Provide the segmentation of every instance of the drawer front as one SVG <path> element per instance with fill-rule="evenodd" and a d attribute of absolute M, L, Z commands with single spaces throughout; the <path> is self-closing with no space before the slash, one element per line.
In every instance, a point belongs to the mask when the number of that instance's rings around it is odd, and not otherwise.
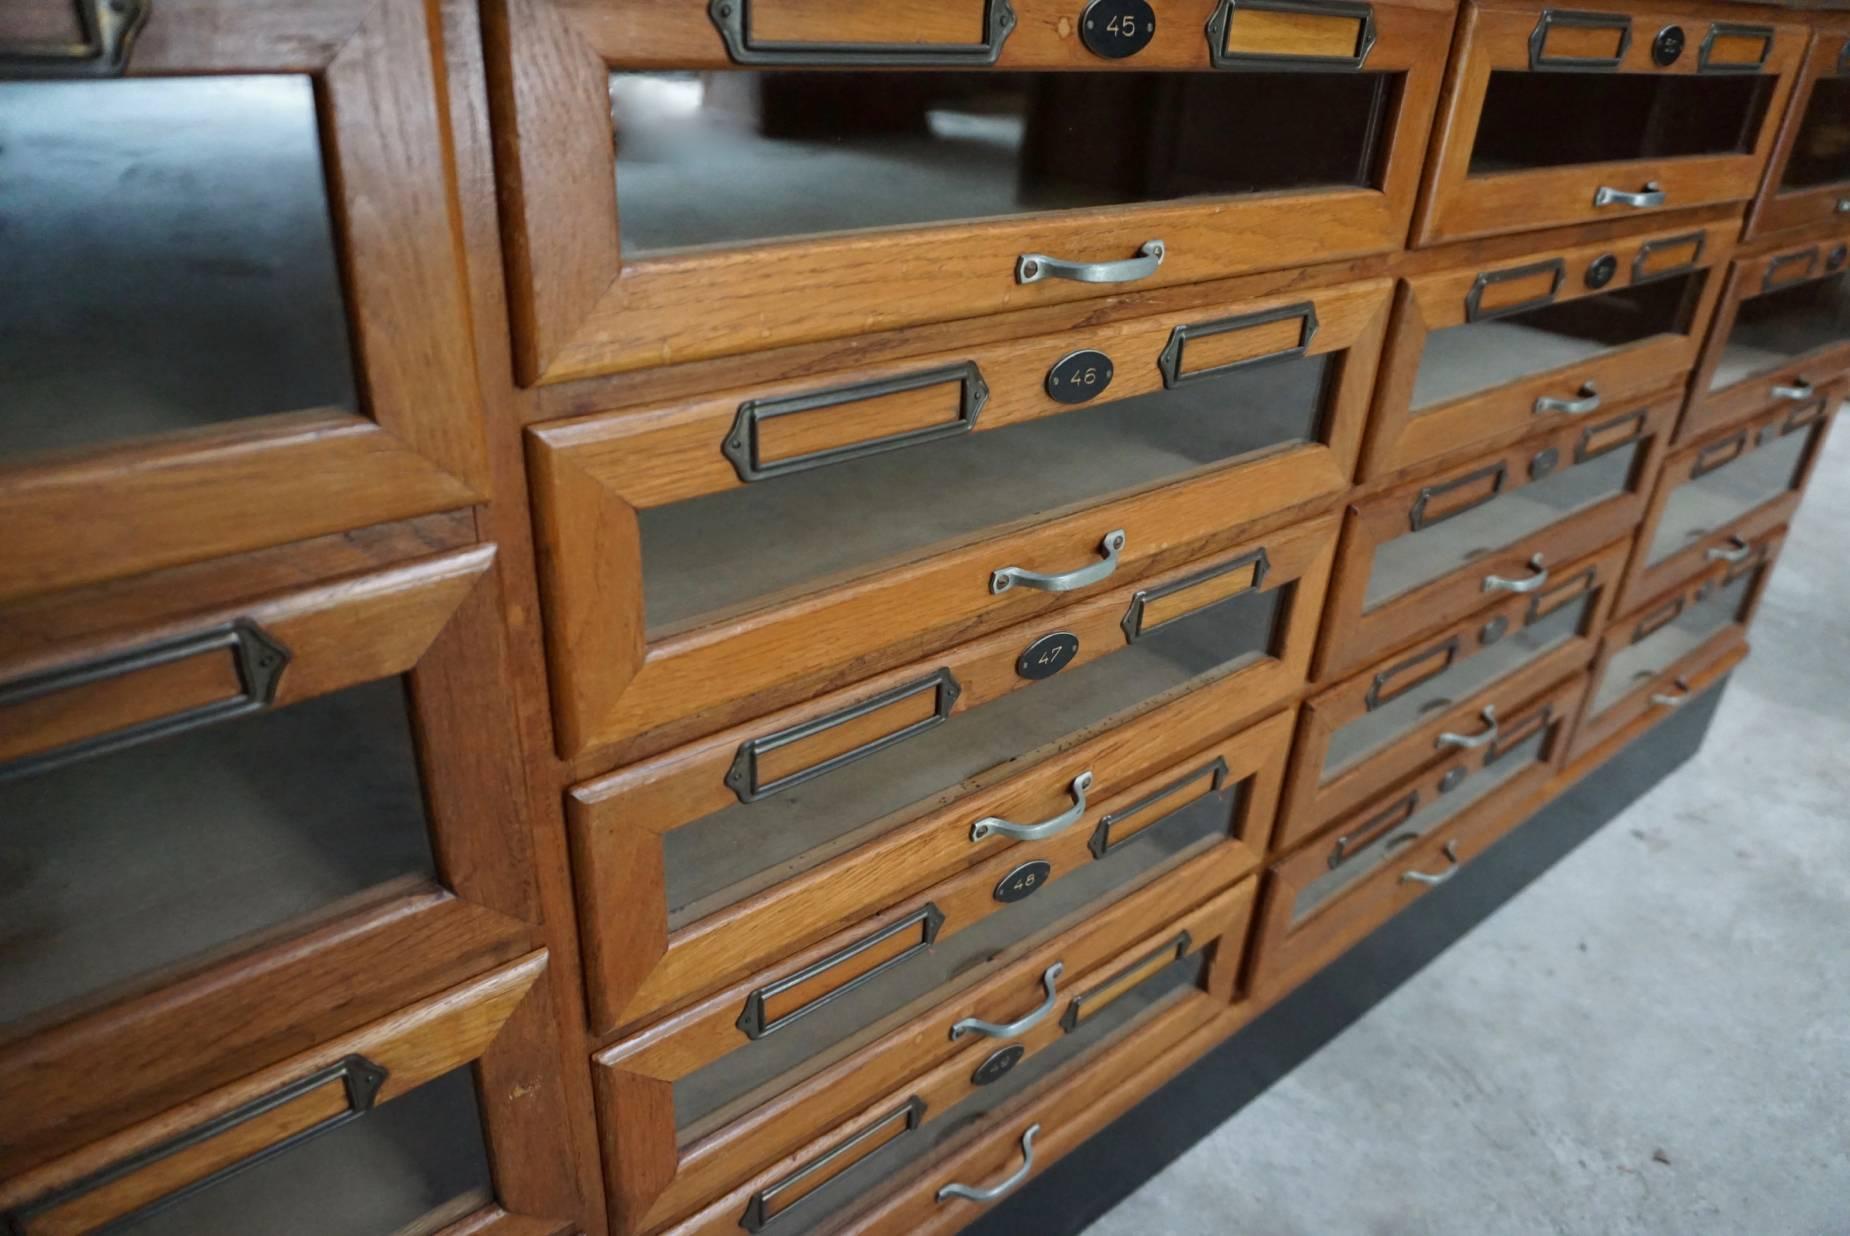
<path fill-rule="evenodd" d="M 1357 503 L 1349 511 L 1319 655 L 1318 678 L 1326 680 L 1358 670 L 1387 650 L 1398 649 L 1507 595 L 1527 595 L 1545 588 L 1561 566 L 1601 547 L 1634 526 L 1644 511 L 1678 407 L 1674 394 L 1624 410 L 1603 410 L 1583 421 Z"/>
<path fill-rule="evenodd" d="M 1668 712 L 1702 689 L 1698 682 L 1721 677 L 1713 664 L 1746 645 L 1746 633 L 1784 539 L 1785 529 L 1780 527 L 1707 552 L 1707 566 L 1695 579 L 1642 606 L 1609 626 L 1594 671 L 1585 713 L 1574 739 L 1576 760 L 1644 715 Z"/>
<path fill-rule="evenodd" d="M 63 1152 L 534 947 L 537 917 L 524 812 L 504 787 L 519 780 L 519 746 L 509 718 L 456 716 L 448 704 L 468 691 L 493 691 L 501 640 L 492 546 L 476 546 L 303 585 L 286 565 L 269 573 L 291 586 L 174 613 L 175 596 L 212 597 L 247 585 L 221 571 L 156 582 L 145 593 L 76 594 L 54 606 L 8 613 L 0 679 L 0 813 L 9 819 L 11 874 L 0 976 L 0 1103 L 11 1113 L 0 1175 Z M 95 1086 L 95 1058 L 102 1046 L 136 1065 L 104 1091 Z M 129 631 L 92 631 L 105 611 L 138 615 Z M 199 1048 L 200 1025 L 213 1025 L 210 1051 Z M 140 612 L 151 595 L 163 607 L 159 619 Z M 338 997 L 323 993 L 331 975 L 342 976 Z"/>
<path fill-rule="evenodd" d="M 1250 869 L 1250 853 L 1223 845 L 1176 869 L 1171 878 L 1109 904 L 1067 917 L 1072 928 L 1031 948 L 1015 951 L 1008 962 L 948 1001 L 922 1000 L 889 1016 L 831 1054 L 823 1066 L 776 1074 L 684 1123 L 673 1116 L 713 1089 L 711 1068 L 693 1067 L 704 1036 L 697 1021 L 657 1027 L 596 1056 L 598 1092 L 606 1113 L 621 1113 L 626 1152 L 607 1156 L 614 1219 L 620 1232 L 652 1230 L 711 1201 L 717 1192 L 770 1193 L 752 1210 L 773 1211 L 797 1190 L 769 1188 L 791 1176 L 789 1156 L 816 1142 L 835 1143 L 907 1104 L 917 1104 L 908 1123 L 927 1124 L 959 1099 L 1022 1066 L 1105 1014 L 1104 1010 L 1180 960 L 1181 986 L 1214 993 L 1223 1006 L 1231 992 L 1253 899 L 1254 881 L 1227 884 Z M 661 1118 L 638 1119 L 651 1097 L 662 1105 Z M 1019 1046 L 1002 1061 L 990 1058 Z"/>
<path fill-rule="evenodd" d="M 973 822 L 989 817 L 1029 824 L 1060 820 L 1077 832 L 1101 804 L 1289 700 L 1305 680 L 1332 551 L 1334 521 L 1326 518 L 1111 595 L 1072 609 L 1061 624 L 1019 627 L 853 689 L 678 750 L 573 790 L 569 810 L 593 1025 L 608 1031 L 687 1003 L 1010 847 L 1005 829 L 973 837 Z"/>
<path fill-rule="evenodd" d="M 537 953 L 276 1063 L 0 1184 L 0 1220 L 21 1236 L 69 1236 L 107 1229 L 150 1234 L 249 1231 L 284 1233 L 431 1230 L 442 1224 L 513 1219 L 545 1231 L 567 1220 L 505 1208 L 495 1185 L 521 1187 L 520 1174 L 492 1150 L 490 1132 L 515 1124 L 498 1093 L 524 1086 L 560 1103 L 556 1056 L 533 1031 L 550 1023 L 545 953 Z M 563 1139 L 542 1134 L 522 1152 L 566 1154 Z M 301 1207 L 313 1198 L 312 1219 Z"/>
<path fill-rule="evenodd" d="M 1469 4 L 1462 8 L 1460 37 L 1450 66 L 1440 132 L 1446 135 L 1429 166 L 1416 238 L 1426 243 L 1749 199 L 1758 185 L 1808 42 L 1804 26 L 1759 20 L 1738 21 L 1670 9 L 1629 12 L 1595 8 L 1555 9 L 1529 4 Z"/>
<path fill-rule="evenodd" d="M 1746 237 L 1757 239 L 1787 230 L 1825 224 L 1843 213 L 1850 198 L 1850 161 L 1839 135 L 1841 118 L 1850 112 L 1850 33 L 1839 18 L 1815 14 L 1812 37 L 1759 194 L 1749 214 Z"/>
<path fill-rule="evenodd" d="M 1850 229 L 1838 236 L 1786 248 L 1734 262 L 1699 366 L 1691 382 L 1691 394 L 1678 437 L 1679 443 L 1697 439 L 1777 404 L 1805 404 L 1850 368 Z"/>
<path fill-rule="evenodd" d="M 0 601 L 469 504 L 486 495 L 486 463 L 448 174 L 437 14 L 412 0 L 257 9 L 230 0 L 125 6 L 138 20 L 105 22 L 97 56 L 76 65 L 45 48 L 11 57 L 5 73 L 30 77 L 0 86 L 0 180 L 8 184 L 9 292 L 0 315 L 0 521 L 10 532 L 0 575 Z"/>
<path fill-rule="evenodd" d="M 512 85 L 497 125 L 510 159 L 503 191 L 522 378 L 552 382 L 1098 297 L 1394 249 L 1406 233 L 1452 19 L 1438 4 L 1189 0 L 1166 6 L 1146 48 L 1115 59 L 1088 50 L 1067 3 L 1044 0 L 939 4 L 927 20 L 866 3 L 780 0 L 667 9 L 646 0 L 533 0 L 487 38 L 491 70 Z M 793 175 L 792 143 L 818 151 Z"/>
<path fill-rule="evenodd" d="M 1416 775 L 1342 818 L 1323 835 L 1270 867 L 1254 944 L 1253 987 L 1261 1000 L 1274 1000 L 1322 967 L 1430 888 L 1449 879 L 1458 867 L 1533 812 L 1565 755 L 1568 732 L 1580 708 L 1587 681 L 1581 675 L 1510 713 L 1494 740 Z"/>
<path fill-rule="evenodd" d="M 1496 741 L 1511 711 L 1542 689 L 1589 665 L 1621 582 L 1631 543 L 1629 538 L 1556 570 L 1544 590 L 1510 598 L 1315 696 L 1306 703 L 1297 736 L 1287 802 L 1274 843 L 1288 849 L 1332 820 L 1425 766 Z"/>
<path fill-rule="evenodd" d="M 1795 510 L 1818 457 L 1843 388 L 1830 387 L 1809 402 L 1775 407 L 1733 430 L 1724 430 L 1669 455 L 1640 529 L 1638 543 L 1617 608 L 1624 613 L 1687 580 L 1718 560 L 1717 556 L 1738 551 L 1738 538 L 1753 538 L 1785 522 Z"/>
<path fill-rule="evenodd" d="M 1363 476 L 1376 478 L 1427 462 L 1489 448 L 1641 398 L 1676 381 L 1692 367 L 1718 298 L 1736 226 L 1731 222 L 1693 228 L 1688 226 L 1535 253 L 1518 258 L 1413 277 L 1402 283 L 1364 458 Z"/>
<path fill-rule="evenodd" d="M 927 650 L 1029 618 L 1227 544 L 1247 526 L 1341 492 L 1351 476 L 1386 314 L 1387 284 L 1378 281 L 977 349 L 878 371 L 558 424 L 536 431 L 533 441 L 561 751 L 606 767 L 863 677 Z M 1048 392 L 1100 392 L 1080 406 Z"/>

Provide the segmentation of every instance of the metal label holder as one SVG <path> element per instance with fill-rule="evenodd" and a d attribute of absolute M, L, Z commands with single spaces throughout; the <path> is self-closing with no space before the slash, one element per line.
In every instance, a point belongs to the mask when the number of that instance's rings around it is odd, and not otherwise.
<path fill-rule="evenodd" d="M 1377 40 L 1372 4 L 1340 0 L 1220 0 L 1205 26 L 1210 63 L 1214 69 L 1247 69 L 1285 71 L 1360 71 Z M 1352 55 L 1267 54 L 1226 51 L 1226 40 L 1235 13 L 1238 9 L 1352 19 L 1359 22 L 1355 49 Z"/>
<path fill-rule="evenodd" d="M 734 63 L 758 66 L 889 67 L 973 67 L 998 63 L 1004 44 L 1016 25 L 1016 16 L 1008 0 L 987 0 L 984 13 L 985 39 L 977 44 L 956 44 L 755 42 L 750 35 L 750 0 L 711 0 L 708 11 Z"/>
<path fill-rule="evenodd" d="M 74 0 L 73 6 L 81 32 L 81 41 L 69 43 L 16 45 L 10 48 L 0 46 L 0 78 L 103 78 L 120 76 L 126 69 L 133 44 L 149 16 L 151 0 Z"/>

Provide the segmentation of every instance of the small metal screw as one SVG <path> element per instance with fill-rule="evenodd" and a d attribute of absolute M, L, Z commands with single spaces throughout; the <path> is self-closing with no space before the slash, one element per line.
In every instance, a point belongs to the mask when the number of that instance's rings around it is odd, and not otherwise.
<path fill-rule="evenodd" d="M 723 5 L 719 7 L 718 12 L 721 17 L 728 18 L 732 15 L 732 9 L 730 5 Z"/>

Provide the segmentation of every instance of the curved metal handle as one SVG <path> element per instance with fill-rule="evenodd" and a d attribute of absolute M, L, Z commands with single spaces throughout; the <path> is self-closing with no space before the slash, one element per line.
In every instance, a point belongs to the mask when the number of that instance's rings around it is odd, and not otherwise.
<path fill-rule="evenodd" d="M 1024 1181 L 1033 1169 L 1033 1140 L 1042 1127 L 1038 1123 L 1029 1127 L 1023 1134 L 1020 1142 L 1023 1158 L 1023 1164 L 1005 1179 L 988 1188 L 976 1188 L 958 1183 L 949 1184 L 940 1188 L 936 1195 L 936 1201 L 942 1202 L 948 1198 L 959 1198 L 979 1202 L 993 1201 L 1007 1193 Z"/>
<path fill-rule="evenodd" d="M 1745 540 L 1737 535 L 1729 538 L 1732 549 L 1713 547 L 1706 551 L 1705 560 L 1712 562 L 1740 563 L 1753 553 L 1753 547 Z"/>
<path fill-rule="evenodd" d="M 1026 1033 L 1050 1015 L 1058 1002 L 1057 981 L 1063 974 L 1063 962 L 1055 962 L 1043 972 L 1042 981 L 1047 996 L 1041 1005 L 1014 1022 L 998 1024 L 971 1017 L 959 1020 L 951 1027 L 950 1036 L 954 1041 L 969 1032 L 993 1038 L 1014 1038 Z"/>
<path fill-rule="evenodd" d="M 1689 699 L 1689 688 L 1686 679 L 1678 678 L 1673 684 L 1678 690 L 1680 694 L 1672 695 L 1660 692 L 1652 694 L 1650 703 L 1654 706 L 1671 709 L 1679 707 Z"/>
<path fill-rule="evenodd" d="M 1448 841 L 1441 851 L 1449 864 L 1447 868 L 1435 874 L 1410 870 L 1402 872 L 1399 878 L 1400 883 L 1414 882 L 1434 886 L 1442 884 L 1454 876 L 1459 868 L 1460 861 L 1457 854 L 1455 841 Z"/>
<path fill-rule="evenodd" d="M 1085 814 L 1088 806 L 1086 794 L 1093 782 L 1093 772 L 1088 769 L 1073 779 L 1069 785 L 1069 791 L 1074 801 L 1071 807 L 1057 815 L 1039 823 L 1028 825 L 1017 824 L 999 817 L 984 817 L 973 824 L 971 830 L 971 842 L 978 842 L 992 835 L 1001 835 L 1020 841 L 1042 840 L 1060 833 L 1078 822 Z"/>
<path fill-rule="evenodd" d="M 1468 736 L 1450 732 L 1441 733 L 1435 741 L 1435 746 L 1440 748 L 1477 749 L 1495 741 L 1499 733 L 1499 727 L 1493 704 L 1483 708 L 1480 715 L 1487 728 L 1476 736 Z"/>
<path fill-rule="evenodd" d="M 1641 191 L 1634 192 L 1617 189 L 1609 186 L 1599 186 L 1592 202 L 1594 206 L 1622 205 L 1634 208 L 1648 208 L 1665 205 L 1668 196 L 1656 181 L 1646 182 Z"/>
<path fill-rule="evenodd" d="M 1834 208 L 1834 213 L 1841 214 L 1850 214 L 1850 197 L 1841 197 L 1836 200 Z"/>
<path fill-rule="evenodd" d="M 1601 398 L 1593 381 L 1586 381 L 1579 389 L 1579 398 L 1565 399 L 1548 396 L 1538 398 L 1532 408 L 1535 414 L 1552 413 L 1562 413 L 1570 415 L 1580 415 L 1593 412 L 1601 406 Z"/>
<path fill-rule="evenodd" d="M 1094 263 L 1075 262 L 1039 253 L 1027 253 L 1019 256 L 1016 271 L 1017 281 L 1022 284 L 1035 283 L 1052 278 L 1095 284 L 1112 284 L 1134 282 L 1155 273 L 1166 257 L 1166 245 L 1161 239 L 1153 239 L 1142 244 L 1139 257 L 1117 261 Z"/>
<path fill-rule="evenodd" d="M 1488 592 L 1504 591 L 1521 594 L 1531 593 L 1545 586 L 1549 577 L 1549 572 L 1544 563 L 1543 555 L 1538 552 L 1531 557 L 1528 565 L 1534 573 L 1529 578 L 1514 580 L 1492 574 L 1486 577 L 1483 586 L 1483 591 Z"/>
<path fill-rule="evenodd" d="M 1014 566 L 997 569 L 991 574 L 990 589 L 992 594 L 999 595 L 1017 585 L 1048 592 L 1065 592 L 1083 588 L 1107 579 L 1115 572 L 1119 563 L 1119 555 L 1125 547 L 1127 538 L 1123 529 L 1107 532 L 1100 544 L 1101 561 L 1069 572 L 1052 574 L 1042 574 Z"/>
<path fill-rule="evenodd" d="M 1801 377 L 1795 379 L 1791 385 L 1777 384 L 1771 388 L 1770 393 L 1773 398 L 1795 402 L 1804 402 L 1814 397 L 1815 391 L 1813 384 Z"/>

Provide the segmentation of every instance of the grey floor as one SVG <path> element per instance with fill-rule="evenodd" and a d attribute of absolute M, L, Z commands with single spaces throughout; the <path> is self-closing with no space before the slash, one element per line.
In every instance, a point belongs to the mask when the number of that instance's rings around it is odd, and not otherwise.
<path fill-rule="evenodd" d="M 1090 1228 L 1087 1236 L 1347 1236 L 1518 1236 L 1525 1233 L 1774 1236 L 1850 1233 L 1850 757 L 1850 417 L 1838 426 L 1751 634 L 1757 651 L 1735 676 L 1701 753 L 1257 1100 Z"/>

